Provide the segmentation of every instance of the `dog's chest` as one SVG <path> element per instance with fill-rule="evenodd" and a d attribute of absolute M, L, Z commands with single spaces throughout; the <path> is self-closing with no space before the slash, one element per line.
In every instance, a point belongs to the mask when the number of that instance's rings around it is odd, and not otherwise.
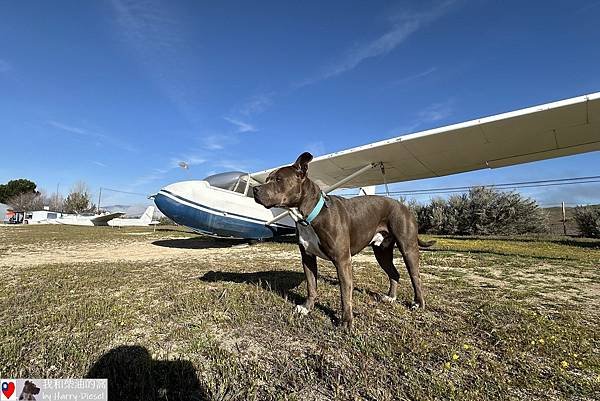
<path fill-rule="evenodd" d="M 297 225 L 299 244 L 302 245 L 306 252 L 311 255 L 317 256 L 326 260 L 330 260 L 322 251 L 319 245 L 320 243 L 319 239 L 316 233 L 313 228 L 310 224 L 306 225 L 298 224 Z"/>

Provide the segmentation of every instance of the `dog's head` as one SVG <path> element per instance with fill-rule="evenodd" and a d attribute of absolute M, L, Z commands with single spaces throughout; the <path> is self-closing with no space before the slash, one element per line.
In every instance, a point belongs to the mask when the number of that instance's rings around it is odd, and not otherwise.
<path fill-rule="evenodd" d="M 35 395 L 39 394 L 40 390 L 34 383 L 28 380 L 26 380 L 24 384 L 23 389 L 19 398 L 19 400 L 28 401 L 35 400 L 34 394 Z"/>
<path fill-rule="evenodd" d="M 296 207 L 300 204 L 301 198 L 301 189 L 303 182 L 307 179 L 308 163 L 314 158 L 310 153 L 305 152 L 301 154 L 293 165 L 280 168 L 270 173 L 264 184 L 253 188 L 254 198 L 256 202 L 268 208 L 275 207 Z"/>

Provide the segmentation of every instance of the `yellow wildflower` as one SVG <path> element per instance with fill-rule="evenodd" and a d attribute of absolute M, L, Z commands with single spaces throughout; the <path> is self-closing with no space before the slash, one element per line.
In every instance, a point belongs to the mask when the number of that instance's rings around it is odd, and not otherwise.
<path fill-rule="evenodd" d="M 537 341 L 541 344 L 544 344 L 545 342 L 546 341 L 542 338 L 541 338 Z"/>
<path fill-rule="evenodd" d="M 446 362 L 444 365 L 445 370 L 446 369 L 450 369 L 451 365 L 450 362 Z"/>
<path fill-rule="evenodd" d="M 567 362 L 563 360 L 562 362 L 561 360 L 561 367 L 565 369 L 569 366 L 568 362 Z"/>
<path fill-rule="evenodd" d="M 463 349 L 468 350 L 470 349 L 470 346 L 467 344 L 463 344 Z"/>
<path fill-rule="evenodd" d="M 455 353 L 452 355 L 452 360 L 457 361 L 455 360 L 459 359 L 459 355 Z"/>

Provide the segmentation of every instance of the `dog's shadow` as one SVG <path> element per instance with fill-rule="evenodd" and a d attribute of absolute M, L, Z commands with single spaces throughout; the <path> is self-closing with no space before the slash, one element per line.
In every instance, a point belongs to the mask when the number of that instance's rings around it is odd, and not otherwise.
<path fill-rule="evenodd" d="M 286 300 L 291 300 L 295 305 L 300 305 L 307 301 L 305 297 L 299 294 L 294 290 L 304 282 L 305 276 L 303 273 L 283 270 L 273 270 L 269 271 L 265 271 L 241 273 L 237 272 L 209 271 L 199 278 L 203 282 L 230 282 L 257 285 L 264 289 L 277 294 Z M 340 323 L 334 311 L 330 308 L 321 304 L 317 301 L 314 306 L 329 317 L 334 324 Z M 320 280 L 321 276 L 317 278 Z"/>
<path fill-rule="evenodd" d="M 108 400 L 147 400 L 151 401 L 158 400 L 200 401 L 209 399 L 208 393 L 198 379 L 196 370 L 191 362 L 185 360 L 165 361 L 152 359 L 148 350 L 141 346 L 119 346 L 103 354 L 89 369 L 86 378 L 106 378 L 108 382 Z"/>

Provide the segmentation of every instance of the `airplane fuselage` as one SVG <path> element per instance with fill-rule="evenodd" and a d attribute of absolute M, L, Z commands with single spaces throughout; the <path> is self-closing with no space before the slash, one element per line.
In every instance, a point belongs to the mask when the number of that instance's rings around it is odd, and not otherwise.
<path fill-rule="evenodd" d="M 190 228 L 197 232 L 220 237 L 227 237 L 251 239 L 264 239 L 295 233 L 295 224 L 291 218 L 287 218 L 269 226 L 264 225 L 275 216 L 286 210 L 280 209 L 267 209 L 256 203 L 252 197 L 243 193 L 211 186 L 208 182 L 199 180 L 174 183 L 160 190 L 154 197 L 154 202 L 161 212 L 177 223 Z"/>

